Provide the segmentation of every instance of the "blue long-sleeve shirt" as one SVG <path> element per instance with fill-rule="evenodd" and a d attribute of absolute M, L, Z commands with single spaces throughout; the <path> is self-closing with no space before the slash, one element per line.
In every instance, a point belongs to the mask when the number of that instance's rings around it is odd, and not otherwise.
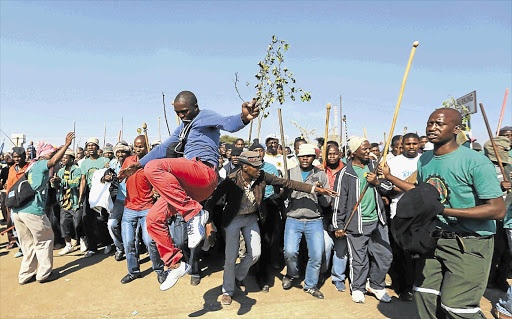
<path fill-rule="evenodd" d="M 220 134 L 220 129 L 230 132 L 235 132 L 241 129 L 246 125 L 243 122 L 240 114 L 229 116 L 222 116 L 215 112 L 208 110 L 201 110 L 198 115 L 194 118 L 190 131 L 185 144 L 184 153 L 184 158 L 191 159 L 198 157 L 201 161 L 206 161 L 218 166 L 219 154 L 218 150 Z M 150 161 L 154 159 L 165 158 L 168 146 L 172 143 L 179 141 L 179 135 L 184 126 L 183 121 L 176 129 L 170 137 L 151 151 L 139 161 L 143 167 Z"/>

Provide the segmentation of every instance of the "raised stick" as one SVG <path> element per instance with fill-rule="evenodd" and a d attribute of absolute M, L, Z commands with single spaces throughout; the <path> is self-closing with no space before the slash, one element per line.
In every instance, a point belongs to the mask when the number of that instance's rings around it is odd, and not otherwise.
<path fill-rule="evenodd" d="M 76 136 L 76 123 L 74 120 L 73 125 L 73 132 Z M 75 145 L 75 139 L 73 139 L 73 152 L 76 152 Z"/>
<path fill-rule="evenodd" d="M 278 108 L 278 113 L 280 129 L 281 139 L 281 143 L 284 151 L 285 147 L 285 142 L 283 126 L 282 119 L 281 110 L 282 109 Z M 285 154 L 283 157 L 283 163 L 285 174 L 285 179 L 287 179 L 289 178 L 288 173 L 287 162 L 287 158 Z"/>
<path fill-rule="evenodd" d="M 325 135 L 323 149 L 322 165 L 323 169 L 325 169 L 327 160 L 326 159 L 327 155 L 327 151 L 326 146 L 327 148 L 328 133 L 329 121 L 331 105 L 329 102 L 326 107 L 327 112 L 326 117 Z"/>
<path fill-rule="evenodd" d="M 171 135 L 170 132 L 169 126 L 166 113 L 165 98 L 165 96 L 163 92 L 162 93 L 162 97 L 164 113 L 164 116 L 167 128 L 169 136 Z"/>
<path fill-rule="evenodd" d="M 363 126 L 363 128 L 364 138 L 367 139 L 367 132 L 365 126 Z"/>
<path fill-rule="evenodd" d="M 103 144 L 103 148 L 105 147 L 106 141 L 106 122 L 104 122 L 104 135 Z"/>
<path fill-rule="evenodd" d="M 159 141 L 161 141 L 161 117 L 158 117 L 158 123 L 159 137 Z"/>
<path fill-rule="evenodd" d="M 148 139 L 147 130 L 147 125 L 146 123 L 142 123 L 142 130 L 143 128 L 146 144 L 146 146 L 149 153 L 150 147 Z"/>
<path fill-rule="evenodd" d="M 509 89 L 507 87 L 503 103 L 501 112 L 497 129 L 496 134 L 496 136 L 499 136 L 499 132 L 501 128 L 503 118 L 505 109 L 508 96 Z"/>
<path fill-rule="evenodd" d="M 508 181 L 507 175 L 506 174 L 501 160 L 499 156 L 498 152 L 494 139 L 493 135 L 490 128 L 486 114 L 483 105 L 483 103 L 479 103 L 480 108 L 482 112 L 482 114 L 488 133 L 490 140 L 492 144 L 493 148 L 495 154 L 502 174 L 504 181 Z"/>

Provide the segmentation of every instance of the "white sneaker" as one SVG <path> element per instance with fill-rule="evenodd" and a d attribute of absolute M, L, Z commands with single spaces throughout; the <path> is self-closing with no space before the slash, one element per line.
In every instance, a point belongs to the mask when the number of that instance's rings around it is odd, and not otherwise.
<path fill-rule="evenodd" d="M 81 237 L 80 240 L 80 251 L 85 252 L 89 249 L 88 248 L 85 242 L 85 237 Z"/>
<path fill-rule="evenodd" d="M 359 290 L 354 290 L 356 291 L 352 291 L 352 300 L 356 303 L 365 303 L 365 297 L 363 292 Z"/>
<path fill-rule="evenodd" d="M 169 289 L 173 287 L 179 279 L 185 275 L 190 272 L 191 268 L 188 264 L 182 261 L 181 261 L 180 265 L 178 268 L 172 269 L 169 270 L 167 277 L 160 287 L 160 290 L 164 291 Z"/>
<path fill-rule="evenodd" d="M 69 253 L 73 252 L 74 248 L 72 245 L 66 245 L 58 254 L 61 256 L 65 255 Z"/>
<path fill-rule="evenodd" d="M 188 243 L 188 247 L 191 249 L 195 248 L 198 246 L 205 235 L 205 225 L 209 218 L 209 212 L 203 209 L 191 219 L 187 223 Z"/>
<path fill-rule="evenodd" d="M 385 289 L 379 289 L 379 290 L 371 288 L 369 284 L 369 282 L 367 282 L 366 287 L 367 292 L 373 294 L 379 301 L 388 303 L 391 302 L 391 297 L 387 294 L 387 290 Z"/>

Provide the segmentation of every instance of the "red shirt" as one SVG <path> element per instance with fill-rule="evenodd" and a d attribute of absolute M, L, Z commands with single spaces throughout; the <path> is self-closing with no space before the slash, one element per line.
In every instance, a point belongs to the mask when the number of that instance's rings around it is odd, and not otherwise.
<path fill-rule="evenodd" d="M 153 195 L 152 186 L 147 178 L 144 173 L 144 169 L 140 168 L 136 173 L 129 177 L 126 181 L 126 190 L 125 207 L 129 209 L 139 211 L 148 209 L 153 206 Z M 138 159 L 136 154 L 125 159 L 121 169 L 123 169 L 132 164 L 136 163 Z"/>
<path fill-rule="evenodd" d="M 332 170 L 328 167 L 325 168 L 325 172 L 328 178 L 329 184 L 331 190 L 333 189 L 336 177 L 336 174 L 345 166 L 343 162 L 340 159 L 339 164 L 339 165 L 336 169 Z M 321 166 L 320 167 L 321 169 Z"/>

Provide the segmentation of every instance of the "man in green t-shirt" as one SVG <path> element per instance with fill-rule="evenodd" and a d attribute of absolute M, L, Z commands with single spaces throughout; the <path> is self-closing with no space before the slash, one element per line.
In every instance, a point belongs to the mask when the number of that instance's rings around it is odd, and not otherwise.
<path fill-rule="evenodd" d="M 100 157 L 98 153 L 99 147 L 99 139 L 92 137 L 87 140 L 86 147 L 89 157 L 82 162 L 80 166 L 81 172 L 81 178 L 79 194 L 79 202 L 80 204 L 84 203 L 83 208 L 83 225 L 87 243 L 87 251 L 83 257 L 90 257 L 96 253 L 98 241 L 109 246 L 112 240 L 109 235 L 106 223 L 107 217 L 99 215 L 97 212 L 91 209 L 87 198 L 91 187 L 92 179 L 93 175 L 96 170 L 108 167 L 109 159 L 105 157 Z"/>
<path fill-rule="evenodd" d="M 334 190 L 340 194 L 339 198 L 335 199 L 333 207 L 333 217 L 332 221 L 336 238 L 347 236 L 348 249 L 350 257 L 350 267 L 352 300 L 357 303 L 365 303 L 364 291 L 374 294 L 377 299 L 383 302 L 392 301 L 385 288 L 385 276 L 390 267 L 392 260 L 392 254 L 388 234 L 384 204 L 380 195 L 391 191 L 392 185 L 388 181 L 379 179 L 373 171 L 376 164 L 370 158 L 370 143 L 365 138 L 352 136 L 349 142 L 349 148 L 352 153 L 352 158 L 339 173 L 334 185 Z M 368 187 L 352 219 L 348 221 L 367 183 Z"/>
<path fill-rule="evenodd" d="M 484 155 L 457 144 L 456 137 L 462 127 L 461 113 L 453 109 L 444 108 L 435 110 L 429 117 L 426 128 L 426 134 L 430 142 L 434 144 L 434 151 L 425 151 L 418 161 L 418 181 L 429 183 L 438 189 L 445 210 L 438 216 L 437 229 L 430 235 L 439 239 L 434 250 L 419 258 L 415 288 L 415 299 L 420 317 L 425 318 L 447 317 L 454 318 L 485 318 L 479 306 L 480 300 L 485 290 L 491 264 L 494 242 L 493 235 L 496 230 L 495 220 L 505 217 L 505 207 L 500 186 L 494 166 Z M 385 172 L 385 176 L 395 185 L 405 191 L 415 187 Z"/>

